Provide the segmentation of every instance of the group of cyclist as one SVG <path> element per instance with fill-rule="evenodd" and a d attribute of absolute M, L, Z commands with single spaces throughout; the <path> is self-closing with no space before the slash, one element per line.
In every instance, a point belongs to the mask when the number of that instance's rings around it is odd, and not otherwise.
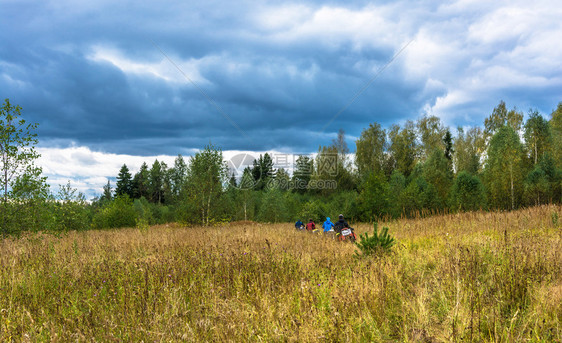
<path fill-rule="evenodd" d="M 332 232 L 341 233 L 342 230 L 346 228 L 350 228 L 348 223 L 344 218 L 343 214 L 340 214 L 336 223 L 331 222 L 330 217 L 327 217 L 325 222 L 321 225 L 324 233 L 328 233 Z M 316 230 L 316 225 L 313 219 L 309 219 L 309 223 L 305 224 L 299 219 L 295 224 L 295 228 L 298 230 L 302 230 L 306 229 L 306 230 L 311 232 Z"/>

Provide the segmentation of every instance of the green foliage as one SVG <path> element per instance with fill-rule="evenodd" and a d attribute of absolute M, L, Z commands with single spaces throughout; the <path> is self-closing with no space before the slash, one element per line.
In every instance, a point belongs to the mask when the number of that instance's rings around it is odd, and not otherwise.
<path fill-rule="evenodd" d="M 227 180 L 227 167 L 223 160 L 222 150 L 212 145 L 208 145 L 201 151 L 195 154 L 191 161 L 188 171 L 187 182 L 187 191 L 182 196 L 184 215 L 191 222 L 199 223 L 205 225 L 209 225 L 211 219 L 219 219 L 219 213 L 223 211 L 220 200 L 223 193 L 223 186 Z"/>
<path fill-rule="evenodd" d="M 295 168 L 292 179 L 294 186 L 295 184 L 294 191 L 303 194 L 307 192 L 307 186 L 312 176 L 314 169 L 314 160 L 308 156 L 302 155 L 297 158 Z"/>
<path fill-rule="evenodd" d="M 431 153 L 423 166 L 423 175 L 425 180 L 432 185 L 437 191 L 439 198 L 438 202 L 442 204 L 446 198 L 447 199 L 453 180 L 453 173 L 451 160 L 447 158 L 445 153 L 439 149 L 434 149 Z"/>
<path fill-rule="evenodd" d="M 551 130 L 552 137 L 553 157 L 556 162 L 557 168 L 562 169 L 562 102 L 559 102 L 556 110 L 551 113 L 551 118 L 549 122 L 549 126 Z"/>
<path fill-rule="evenodd" d="M 389 212 L 389 185 L 381 171 L 377 172 L 379 173 L 373 172 L 368 176 L 360 187 L 360 192 L 357 201 L 358 212 L 360 216 L 359 218 L 366 221 L 381 217 Z"/>
<path fill-rule="evenodd" d="M 133 178 L 132 183 L 132 192 L 134 198 L 139 198 L 143 197 L 147 198 L 150 197 L 149 190 L 149 174 L 148 165 L 144 161 L 139 170 Z"/>
<path fill-rule="evenodd" d="M 306 224 L 309 219 L 313 219 L 317 226 L 326 216 L 327 211 L 324 207 L 323 203 L 318 200 L 308 200 L 302 207 L 299 213 L 299 218 Z"/>
<path fill-rule="evenodd" d="M 154 224 L 155 222 L 153 215 L 153 211 L 151 209 L 151 205 L 146 198 L 142 197 L 138 199 L 134 199 L 133 204 L 133 209 L 134 209 L 136 213 L 137 221 L 142 220 L 148 223 L 149 224 Z"/>
<path fill-rule="evenodd" d="M 131 200 L 127 195 L 115 197 L 114 201 L 107 203 L 102 207 L 100 211 L 95 214 L 92 221 L 92 227 L 97 229 L 110 228 L 131 227 L 135 227 L 137 216 Z"/>
<path fill-rule="evenodd" d="M 552 138 L 548 122 L 541 116 L 539 112 L 535 110 L 531 110 L 529 113 L 529 117 L 524 127 L 524 135 L 526 148 L 529 153 L 534 164 L 538 163 L 540 158 L 543 154 L 551 149 Z"/>
<path fill-rule="evenodd" d="M 384 171 L 385 157 L 385 152 L 387 148 L 386 133 L 384 129 L 382 129 L 380 124 L 376 123 L 371 123 L 367 129 L 363 130 L 360 137 L 356 142 L 356 147 L 355 164 L 356 164 L 359 176 L 363 178 L 367 176 L 372 172 Z"/>
<path fill-rule="evenodd" d="M 57 231 L 80 230 L 88 229 L 90 223 L 86 208 L 86 201 L 84 195 L 80 193 L 77 193 L 76 189 L 71 188 L 69 181 L 66 185 L 61 185 L 54 204 L 55 228 Z"/>
<path fill-rule="evenodd" d="M 523 147 L 517 134 L 514 129 L 508 126 L 501 126 L 493 136 L 488 147 L 488 159 L 485 170 L 485 177 L 489 203 L 492 208 L 507 209 L 513 209 L 521 205 L 521 199 L 523 191 L 523 182 L 525 173 L 524 154 Z"/>
<path fill-rule="evenodd" d="M 18 228 L 12 224 L 18 221 L 18 216 L 25 216 L 25 212 L 37 213 L 40 209 L 35 208 L 36 203 L 32 195 L 42 188 L 45 179 L 40 177 L 41 169 L 35 166 L 34 162 L 39 156 L 34 147 L 38 143 L 36 131 L 38 124 L 28 123 L 21 117 L 21 107 L 10 103 L 9 99 L 5 99 L 4 103 L 0 109 L 0 196 L 1 200 L 0 209 L 0 233 L 5 234 L 23 229 Z M 39 224 L 35 223 L 30 226 L 38 229 Z"/>
<path fill-rule="evenodd" d="M 258 159 L 253 161 L 253 165 L 251 169 L 252 174 L 253 178 L 256 182 L 254 186 L 256 190 L 264 190 L 270 181 L 274 178 L 275 172 L 273 165 L 274 165 L 272 157 L 267 153 L 264 156 L 260 155 Z"/>
<path fill-rule="evenodd" d="M 461 126 L 457 128 L 458 133 L 454 143 L 454 152 L 453 159 L 456 171 L 457 174 L 463 171 L 466 171 L 474 175 L 480 172 L 481 166 L 480 161 L 482 153 L 485 149 L 485 140 L 483 130 L 479 127 L 472 127 L 465 132 Z"/>
<path fill-rule="evenodd" d="M 524 186 L 527 200 L 536 205 L 547 202 L 550 185 L 548 178 L 544 170 L 538 165 L 528 173 L 526 178 L 524 182 Z"/>
<path fill-rule="evenodd" d="M 283 200 L 283 195 L 280 190 L 276 189 L 269 189 L 264 192 L 262 202 L 258 215 L 258 220 L 265 222 L 279 222 L 284 220 L 285 218 L 284 214 L 285 210 Z"/>
<path fill-rule="evenodd" d="M 417 162 L 419 148 L 417 144 L 415 126 L 413 122 L 408 121 L 402 129 L 397 125 L 393 125 L 389 133 L 390 143 L 389 151 L 395 164 L 395 168 L 407 177 L 413 170 Z"/>
<path fill-rule="evenodd" d="M 427 182 L 424 178 L 420 176 L 411 181 L 401 194 L 400 199 L 400 205 L 406 215 L 412 216 L 416 213 L 420 212 L 423 210 L 434 210 L 441 209 L 443 205 L 435 187 Z"/>
<path fill-rule="evenodd" d="M 558 227 L 559 223 L 559 217 L 558 212 L 554 212 L 554 210 L 551 214 L 551 220 L 554 227 Z"/>
<path fill-rule="evenodd" d="M 394 170 L 390 178 L 389 183 L 389 200 L 390 212 L 393 217 L 399 217 L 403 213 L 403 209 L 401 201 L 402 193 L 406 186 L 406 179 L 402 173 L 398 170 Z"/>
<path fill-rule="evenodd" d="M 362 253 L 362 256 L 381 255 L 381 254 L 390 252 L 392 247 L 396 244 L 396 240 L 391 236 L 388 233 L 389 228 L 384 226 L 379 235 L 378 230 L 378 225 L 375 221 L 374 226 L 373 236 L 369 236 L 367 232 L 360 235 L 360 240 L 356 244 L 356 245 Z M 357 255 L 361 256 L 361 255 L 356 252 Z"/>
<path fill-rule="evenodd" d="M 137 218 L 135 227 L 141 231 L 142 232 L 147 232 L 150 226 L 148 220 L 147 220 L 143 218 Z"/>
<path fill-rule="evenodd" d="M 116 188 L 115 193 L 118 197 L 118 195 L 127 195 L 131 198 L 133 198 L 133 190 L 132 177 L 125 163 L 121 168 L 117 177 Z"/>
<path fill-rule="evenodd" d="M 494 109 L 492 113 L 489 117 L 485 119 L 484 125 L 485 127 L 484 132 L 487 138 L 492 137 L 501 127 L 507 126 L 511 128 L 516 132 L 520 131 L 523 118 L 523 113 L 517 110 L 515 107 L 511 110 L 507 110 L 507 107 L 503 99 Z"/>
<path fill-rule="evenodd" d="M 484 187 L 482 183 L 478 177 L 473 175 L 466 171 L 462 171 L 457 175 L 452 188 L 450 199 L 450 205 L 453 210 L 472 211 L 486 208 L 486 195 Z"/>
<path fill-rule="evenodd" d="M 416 127 L 421 143 L 420 149 L 422 161 L 429 157 L 429 156 L 435 149 L 444 150 L 446 149 L 446 143 L 443 139 L 446 135 L 448 130 L 444 126 L 439 118 L 435 116 L 427 116 L 427 115 L 418 119 L 416 123 Z"/>

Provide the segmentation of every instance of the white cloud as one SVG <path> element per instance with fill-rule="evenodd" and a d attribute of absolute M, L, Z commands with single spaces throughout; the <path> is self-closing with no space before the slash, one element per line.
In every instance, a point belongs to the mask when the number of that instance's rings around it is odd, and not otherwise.
<path fill-rule="evenodd" d="M 187 81 L 182 72 L 193 81 L 197 83 L 210 83 L 199 72 L 200 67 L 210 62 L 204 59 L 213 59 L 213 57 L 207 57 L 203 59 L 194 59 L 184 60 L 168 55 L 169 59 L 164 56 L 156 63 L 140 62 L 127 57 L 120 51 L 116 49 L 100 46 L 94 46 L 91 53 L 88 58 L 93 61 L 100 62 L 109 62 L 125 73 L 150 75 L 164 80 L 168 82 L 183 83 Z"/>
<path fill-rule="evenodd" d="M 150 166 L 157 158 L 159 162 L 164 162 L 170 167 L 172 167 L 176 156 L 161 155 L 155 156 L 136 156 L 121 154 L 115 154 L 93 151 L 86 147 L 73 146 L 65 148 L 53 148 L 39 147 L 37 149 L 41 156 L 36 163 L 43 168 L 44 175 L 48 177 L 48 182 L 54 192 L 58 189 L 58 185 L 65 184 L 71 180 L 71 186 L 90 197 L 96 194 L 101 194 L 108 179 L 112 179 L 117 176 L 122 165 L 126 164 L 132 174 L 136 173 L 140 168 L 144 161 Z"/>
<path fill-rule="evenodd" d="M 312 41 L 319 42 L 328 48 L 337 48 L 343 44 L 352 43 L 352 49 L 360 50 L 364 47 L 393 46 L 404 40 L 399 24 L 391 18 L 389 8 L 383 7 L 370 6 L 357 10 L 340 7 L 324 6 L 318 9 L 302 6 L 281 6 L 268 9 L 262 12 L 258 12 L 256 21 L 265 32 L 263 39 L 283 44 L 291 44 Z M 281 20 L 272 18 L 280 18 L 279 13 L 286 13 L 287 17 Z"/>

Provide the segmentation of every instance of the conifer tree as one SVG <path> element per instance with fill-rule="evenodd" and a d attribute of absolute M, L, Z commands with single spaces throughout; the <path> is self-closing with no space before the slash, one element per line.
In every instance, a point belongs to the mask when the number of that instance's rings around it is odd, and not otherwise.
<path fill-rule="evenodd" d="M 128 168 L 125 163 L 123 164 L 116 179 L 116 184 L 115 195 L 117 196 L 122 195 L 126 195 L 133 199 L 133 195 L 132 193 L 133 189 L 132 184 L 132 178 Z"/>

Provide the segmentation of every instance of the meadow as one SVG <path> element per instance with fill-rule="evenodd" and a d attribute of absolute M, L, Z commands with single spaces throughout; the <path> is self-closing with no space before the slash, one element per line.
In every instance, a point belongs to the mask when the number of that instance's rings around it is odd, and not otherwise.
<path fill-rule="evenodd" d="M 292 224 L 238 223 L 211 228 L 164 225 L 141 229 L 134 228 L 66 233 L 59 237 L 48 234 L 30 234 L 0 240 L 0 341 L 162 341 L 325 342 L 349 341 L 382 342 L 388 341 L 433 342 L 476 341 L 481 342 L 562 341 L 562 206 L 542 206 L 513 212 L 475 212 L 381 222 L 399 242 L 390 253 L 367 257 L 357 256 L 358 249 L 352 244 L 337 242 L 329 238 L 295 231 Z M 356 232 L 372 232 L 372 224 L 356 224 Z"/>

